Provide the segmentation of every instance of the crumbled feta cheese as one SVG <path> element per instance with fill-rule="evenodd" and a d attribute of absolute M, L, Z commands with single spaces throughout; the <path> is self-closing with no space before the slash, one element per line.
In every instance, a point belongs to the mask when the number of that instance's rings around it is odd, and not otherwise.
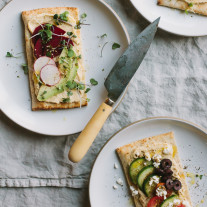
<path fill-rule="evenodd" d="M 115 185 L 113 185 L 113 189 L 117 190 L 115 189 L 119 188 Z"/>
<path fill-rule="evenodd" d="M 138 158 L 140 155 L 139 151 L 135 150 L 134 154 L 134 158 Z"/>
<path fill-rule="evenodd" d="M 166 199 L 167 193 L 166 189 L 164 188 L 157 188 L 156 191 L 156 195 L 160 197 L 164 197 L 164 199 Z"/>
<path fill-rule="evenodd" d="M 180 205 L 181 201 L 179 199 L 175 199 L 173 202 L 174 205 Z"/>
<path fill-rule="evenodd" d="M 191 207 L 188 201 L 184 200 L 183 203 L 185 206 L 186 207 Z"/>
<path fill-rule="evenodd" d="M 117 163 L 114 163 L 114 168 L 117 169 L 118 169 L 118 167 Z"/>
<path fill-rule="evenodd" d="M 161 155 L 157 154 L 156 154 L 151 158 L 156 162 L 160 162 L 162 158 Z"/>
<path fill-rule="evenodd" d="M 158 168 L 160 166 L 160 162 L 153 162 L 153 166 L 156 168 Z"/>
<path fill-rule="evenodd" d="M 132 193 L 132 196 L 134 196 L 138 195 L 138 191 L 132 186 L 130 186 L 130 189 Z"/>
<path fill-rule="evenodd" d="M 123 181 L 120 177 L 116 182 L 118 184 L 122 186 L 123 186 Z"/>
<path fill-rule="evenodd" d="M 151 187 L 153 183 L 154 183 L 158 184 L 159 182 L 159 177 L 155 176 L 154 176 L 150 178 L 149 184 Z"/>
<path fill-rule="evenodd" d="M 173 154 L 173 149 L 171 145 L 168 145 L 167 147 L 163 149 L 163 154 L 170 155 L 168 154 Z"/>
<path fill-rule="evenodd" d="M 150 152 L 146 152 L 145 154 L 145 158 L 147 161 L 151 161 L 151 157 L 149 153 Z"/>

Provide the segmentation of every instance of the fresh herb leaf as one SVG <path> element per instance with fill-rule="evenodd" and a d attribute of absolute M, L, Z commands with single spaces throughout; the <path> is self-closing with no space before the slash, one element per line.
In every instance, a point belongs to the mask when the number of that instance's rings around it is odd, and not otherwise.
<path fill-rule="evenodd" d="M 79 59 L 81 59 L 83 57 L 80 55 L 76 57 Z"/>
<path fill-rule="evenodd" d="M 189 13 L 188 12 L 188 9 L 186 9 L 185 12 L 188 16 Z"/>
<path fill-rule="evenodd" d="M 68 52 L 68 57 L 74 57 L 75 56 L 75 52 L 71 49 L 69 49 Z"/>
<path fill-rule="evenodd" d="M 72 96 L 73 95 L 72 91 L 68 91 L 67 94 L 68 96 Z"/>
<path fill-rule="evenodd" d="M 46 54 L 47 57 L 51 57 L 52 55 L 50 51 L 47 51 Z"/>
<path fill-rule="evenodd" d="M 68 19 L 69 12 L 67 11 L 66 11 L 61 14 L 60 15 L 56 14 L 53 16 L 53 18 L 55 21 L 56 25 L 59 25 L 63 22 L 67 23 Z"/>
<path fill-rule="evenodd" d="M 106 33 L 100 36 L 102 38 L 107 37 L 107 34 Z"/>
<path fill-rule="evenodd" d="M 82 20 L 83 19 L 87 17 L 87 15 L 88 14 L 84 13 L 81 15 Z"/>
<path fill-rule="evenodd" d="M 189 3 L 188 5 L 189 7 L 193 7 L 193 3 Z"/>
<path fill-rule="evenodd" d="M 77 88 L 77 83 L 74 81 L 69 81 L 66 83 L 66 87 L 67 87 L 71 90 Z"/>
<path fill-rule="evenodd" d="M 105 43 L 104 44 L 101 50 L 101 57 L 103 57 L 103 50 L 107 43 L 108 45 L 108 42 L 107 42 Z"/>
<path fill-rule="evenodd" d="M 68 21 L 68 17 L 69 13 L 70 12 L 66 11 L 61 14 L 59 16 L 60 19 L 67 22 Z"/>
<path fill-rule="evenodd" d="M 43 42 L 45 44 L 51 40 L 52 38 L 52 31 L 48 29 L 45 28 L 39 31 L 39 35 L 40 35 Z"/>
<path fill-rule="evenodd" d="M 67 32 L 68 37 L 69 36 L 72 36 L 73 34 L 73 32 Z"/>
<path fill-rule="evenodd" d="M 90 83 L 95 86 L 96 85 L 98 85 L 98 81 L 96 81 L 96 80 L 92 78 L 91 80 L 90 78 Z"/>
<path fill-rule="evenodd" d="M 62 102 L 64 103 L 68 103 L 70 100 L 70 98 L 62 98 Z"/>
<path fill-rule="evenodd" d="M 84 90 L 85 89 L 85 85 L 80 83 L 77 84 L 77 89 L 80 90 Z"/>
<path fill-rule="evenodd" d="M 85 91 L 85 93 L 87 93 L 92 89 L 89 88 L 88 87 Z"/>
<path fill-rule="evenodd" d="M 114 50 L 121 47 L 120 44 L 114 42 L 112 46 L 113 51 Z"/>
<path fill-rule="evenodd" d="M 13 55 L 12 53 L 8 52 L 7 51 L 6 57 L 18 58 L 18 57 Z"/>
<path fill-rule="evenodd" d="M 28 65 L 26 64 L 22 64 L 22 67 L 24 71 L 24 74 L 28 74 Z"/>

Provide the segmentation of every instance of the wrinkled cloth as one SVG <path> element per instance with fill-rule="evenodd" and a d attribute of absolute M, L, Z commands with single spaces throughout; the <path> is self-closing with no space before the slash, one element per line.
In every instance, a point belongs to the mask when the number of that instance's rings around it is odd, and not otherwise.
<path fill-rule="evenodd" d="M 123 100 L 116 110 L 109 117 L 89 151 L 87 155 L 80 163 L 76 164 L 71 163 L 67 158 L 69 148 L 78 136 L 78 134 L 69 136 L 53 137 L 36 134 L 26 130 L 12 122 L 0 111 L 0 187 L 5 187 L 0 189 L 0 206 L 87 206 L 87 189 L 70 189 L 73 188 L 84 188 L 88 186 L 88 179 L 94 161 L 98 152 L 111 135 L 123 127 L 133 122 L 147 117 L 166 116 L 178 117 L 195 123 L 207 129 L 207 115 L 206 111 L 207 103 L 207 37 L 188 38 L 176 36 L 159 30 L 155 38 L 145 59 L 130 84 L 127 92 Z M 128 0 L 106 0 L 118 14 L 121 18 L 126 26 L 132 41 L 149 23 L 141 17 Z M 7 0 L 0 0 L 0 6 L 2 7 L 6 4 Z M 62 187 L 71 187 L 69 188 L 55 188 L 51 186 Z M 23 187 L 40 187 L 38 188 L 21 188 Z M 22 187 L 20 188 L 10 188 L 12 187 Z M 11 196 L 7 196 L 7 191 Z"/>

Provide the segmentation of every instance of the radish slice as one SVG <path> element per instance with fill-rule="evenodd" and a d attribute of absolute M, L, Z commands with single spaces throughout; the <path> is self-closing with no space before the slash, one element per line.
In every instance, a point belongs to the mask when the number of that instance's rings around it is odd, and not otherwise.
<path fill-rule="evenodd" d="M 34 69 L 36 74 L 39 74 L 41 69 L 48 64 L 53 65 L 57 66 L 56 65 L 56 64 L 54 60 L 46 56 L 43 56 L 39 58 L 35 61 L 34 65 Z"/>
<path fill-rule="evenodd" d="M 59 69 L 54 65 L 48 64 L 42 68 L 40 72 L 40 75 L 41 81 L 45 83 L 46 85 L 51 86 L 56 85 L 60 80 L 60 74 Z"/>

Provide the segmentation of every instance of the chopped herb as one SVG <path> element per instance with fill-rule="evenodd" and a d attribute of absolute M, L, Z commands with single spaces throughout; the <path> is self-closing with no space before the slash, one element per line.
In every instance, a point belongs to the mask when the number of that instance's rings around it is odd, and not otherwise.
<path fill-rule="evenodd" d="M 88 87 L 85 91 L 85 93 L 87 93 L 92 89 L 89 88 Z"/>
<path fill-rule="evenodd" d="M 89 98 L 85 99 L 88 101 L 86 102 L 90 102 L 90 99 Z"/>
<path fill-rule="evenodd" d="M 85 89 L 85 85 L 80 83 L 77 84 L 77 89 L 80 90 L 84 90 Z"/>
<path fill-rule="evenodd" d="M 108 42 L 106 42 L 103 46 L 101 50 L 101 57 L 103 57 L 103 50 L 106 45 Z"/>
<path fill-rule="evenodd" d="M 98 81 L 96 81 L 96 80 L 92 78 L 91 80 L 90 78 L 90 83 L 95 86 L 96 85 L 98 85 Z"/>
<path fill-rule="evenodd" d="M 189 3 L 188 5 L 189 7 L 193 7 L 193 3 Z"/>
<path fill-rule="evenodd" d="M 203 175 L 200 175 L 196 174 L 197 175 L 195 176 L 200 178 L 200 181 L 203 177 Z"/>
<path fill-rule="evenodd" d="M 47 57 L 51 57 L 52 55 L 50 51 L 47 51 L 46 54 Z"/>
<path fill-rule="evenodd" d="M 63 98 L 62 101 L 64 103 L 68 103 L 70 100 L 70 98 Z"/>
<path fill-rule="evenodd" d="M 84 13 L 81 15 L 82 20 L 83 19 L 87 17 L 87 15 L 88 14 Z"/>
<path fill-rule="evenodd" d="M 69 81 L 66 83 L 66 87 L 67 87 L 71 90 L 77 88 L 77 83 L 74 81 Z"/>
<path fill-rule="evenodd" d="M 120 48 L 120 44 L 114 42 L 112 46 L 112 49 L 115 50 L 115 49 Z"/>
<path fill-rule="evenodd" d="M 22 67 L 24 71 L 24 74 L 28 74 L 28 65 L 26 64 L 22 64 Z"/>
<path fill-rule="evenodd" d="M 88 14 L 84 13 L 81 15 L 81 19 L 78 21 L 77 22 L 74 28 L 77 29 L 81 29 L 81 25 L 89 25 L 91 24 L 87 24 L 83 23 L 85 22 L 85 17 L 86 19 L 87 15 Z"/>
<path fill-rule="evenodd" d="M 6 57 L 18 58 L 18 57 L 13 55 L 12 53 L 8 52 L 7 51 Z"/>
<path fill-rule="evenodd" d="M 53 16 L 53 18 L 55 21 L 56 25 L 59 25 L 63 22 L 67 23 L 68 19 L 68 15 L 69 13 L 70 12 L 66 11 L 61 14 L 60 15 L 56 14 Z"/>
<path fill-rule="evenodd" d="M 100 36 L 102 38 L 107 37 L 107 34 L 106 33 Z"/>
<path fill-rule="evenodd" d="M 186 8 L 185 13 L 188 14 L 188 9 L 187 10 Z"/>
<path fill-rule="evenodd" d="M 74 57 L 75 56 L 75 52 L 71 49 L 69 49 L 68 52 L 68 57 Z"/>
<path fill-rule="evenodd" d="M 73 95 L 72 91 L 68 91 L 67 94 L 68 96 L 72 96 Z"/>

